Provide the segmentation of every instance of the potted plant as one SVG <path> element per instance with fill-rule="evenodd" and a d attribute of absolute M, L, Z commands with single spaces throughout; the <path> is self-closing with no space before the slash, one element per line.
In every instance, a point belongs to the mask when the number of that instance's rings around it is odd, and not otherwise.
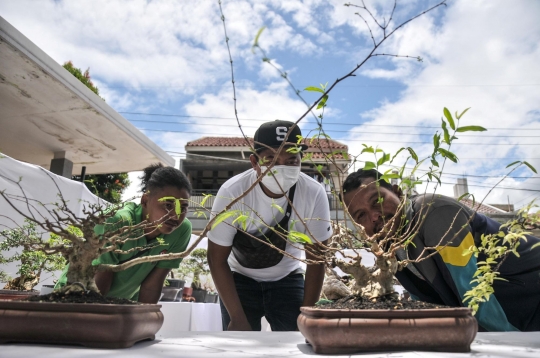
<path fill-rule="evenodd" d="M 79 344 L 94 347 L 117 348 L 128 347 L 141 340 L 153 339 L 164 321 L 158 304 L 140 304 L 127 300 L 110 300 L 101 296 L 94 280 L 95 273 L 99 270 L 120 271 L 143 262 L 147 262 L 183 258 L 195 247 L 202 238 L 182 253 L 168 254 L 140 257 L 115 265 L 92 265 L 93 260 L 105 252 L 118 249 L 116 245 L 146 234 L 144 229 L 156 230 L 161 224 L 144 219 L 141 223 L 122 226 L 113 226 L 98 235 L 93 229 L 97 224 L 110 225 L 105 222 L 126 204 L 109 205 L 85 203 L 82 218 L 74 213 L 59 190 L 57 203 L 42 203 L 28 197 L 21 184 L 22 177 L 18 182 L 4 176 L 5 181 L 10 181 L 17 190 L 0 190 L 0 199 L 4 200 L 20 215 L 25 218 L 39 230 L 55 235 L 58 240 L 48 240 L 38 235 L 29 247 L 29 251 L 47 256 L 62 255 L 69 264 L 68 271 L 69 284 L 52 294 L 44 297 L 35 302 L 25 301 L 0 301 L 0 342 L 9 342 L 16 341 Z M 76 302 L 99 302 L 95 304 L 63 303 L 67 301 Z M 59 299 L 63 304 L 47 302 L 51 299 Z M 148 244 L 144 247 L 135 247 L 134 250 L 144 250 L 149 248 Z M 161 241 L 157 238 L 152 247 L 161 245 Z M 15 232 L 27 234 L 24 230 Z M 55 178 L 49 175 L 52 182 Z"/>
<path fill-rule="evenodd" d="M 205 277 L 205 282 L 203 283 L 203 287 L 207 292 L 206 296 L 205 303 L 218 303 L 218 299 L 219 297 L 214 283 L 211 275 L 209 275 Z"/>
<path fill-rule="evenodd" d="M 167 278 L 164 283 L 164 286 L 162 290 L 163 295 L 159 301 L 181 301 L 183 293 L 185 282 L 184 280 L 174 278 L 173 271 L 170 272 L 171 278 Z"/>
<path fill-rule="evenodd" d="M 199 302 L 203 303 L 206 302 L 207 291 L 203 286 L 201 280 L 201 276 L 209 276 L 210 272 L 207 259 L 207 250 L 203 248 L 199 248 L 192 251 L 190 255 L 183 260 L 177 271 L 179 276 L 185 278 L 191 276 L 192 278 L 191 288 L 193 289 L 190 296 L 194 298 L 195 302 Z"/>
<path fill-rule="evenodd" d="M 33 245 L 39 244 L 42 239 L 38 234 L 36 228 L 36 224 L 29 221 L 27 221 L 22 227 L 10 230 L 3 230 L 0 234 L 4 239 L 0 244 L 0 264 L 5 264 L 15 262 L 18 269 L 16 273 L 17 277 L 11 278 L 8 273 L 4 271 L 0 271 L 0 281 L 7 283 L 0 292 L 0 299 L 21 299 L 31 295 L 36 295 L 40 293 L 33 288 L 39 283 L 43 273 L 52 273 L 63 269 L 65 265 L 65 259 L 59 254 L 46 255 L 42 252 L 32 250 Z M 54 245 L 59 239 L 53 236 L 49 241 Z"/>

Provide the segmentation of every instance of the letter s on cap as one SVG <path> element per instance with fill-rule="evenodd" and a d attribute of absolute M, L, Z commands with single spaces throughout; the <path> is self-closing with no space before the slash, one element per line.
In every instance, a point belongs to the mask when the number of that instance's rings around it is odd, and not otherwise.
<path fill-rule="evenodd" d="M 276 127 L 276 131 L 277 137 L 275 138 L 279 141 L 284 141 L 286 135 L 288 131 L 288 128 L 286 127 Z"/>

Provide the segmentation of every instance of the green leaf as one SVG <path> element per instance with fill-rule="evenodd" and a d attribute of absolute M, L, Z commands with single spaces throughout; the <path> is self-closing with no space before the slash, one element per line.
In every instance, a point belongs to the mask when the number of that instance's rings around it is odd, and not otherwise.
<path fill-rule="evenodd" d="M 465 198 L 469 196 L 469 193 L 466 193 L 462 195 L 456 200 L 459 201 L 460 201 Z"/>
<path fill-rule="evenodd" d="M 334 301 L 326 299 L 325 299 L 321 299 L 315 303 L 315 306 L 319 306 L 332 303 Z"/>
<path fill-rule="evenodd" d="M 204 217 L 204 219 L 207 219 L 207 216 L 205 212 L 201 210 L 197 210 L 196 212 L 195 210 L 195 216 L 198 218 Z"/>
<path fill-rule="evenodd" d="M 408 147 L 407 148 L 407 149 L 409 152 L 411 156 L 415 161 L 417 163 L 418 163 L 418 159 L 419 160 L 417 155 L 413 149 L 414 148 Z"/>
<path fill-rule="evenodd" d="M 439 163 L 434 159 L 432 157 L 431 162 L 434 167 L 439 167 Z"/>
<path fill-rule="evenodd" d="M 205 203 L 209 198 L 213 196 L 212 194 L 205 194 L 203 193 L 204 198 L 203 199 L 200 204 L 201 207 L 203 207 Z"/>
<path fill-rule="evenodd" d="M 263 25 L 258 31 L 254 40 L 254 42 L 251 49 L 253 54 L 255 52 L 254 48 L 259 46 L 259 39 L 262 33 L 266 27 L 264 26 Z"/>
<path fill-rule="evenodd" d="M 459 120 L 470 108 L 471 107 L 467 108 L 462 112 L 462 113 L 458 115 L 457 112 L 456 110 L 456 118 Z"/>
<path fill-rule="evenodd" d="M 377 164 L 379 166 L 383 164 L 390 159 L 390 154 L 388 153 L 386 154 L 385 154 L 380 158 L 378 159 Z"/>
<path fill-rule="evenodd" d="M 391 163 L 392 163 L 399 153 L 405 149 L 403 146 L 402 148 L 401 148 L 395 153 L 390 162 Z"/>
<path fill-rule="evenodd" d="M 436 133 L 433 137 L 433 139 L 434 149 L 437 150 L 439 148 L 440 144 L 440 134 Z"/>
<path fill-rule="evenodd" d="M 288 235 L 288 239 L 293 242 L 298 243 L 303 243 L 312 244 L 312 240 L 305 234 L 297 231 L 290 231 Z"/>
<path fill-rule="evenodd" d="M 537 172 L 535 168 L 530 164 L 528 162 L 524 161 L 523 163 L 528 167 L 536 174 Z"/>
<path fill-rule="evenodd" d="M 303 90 L 308 91 L 324 93 L 324 90 L 320 88 L 312 86 L 308 86 L 310 87 L 307 87 Z"/>
<path fill-rule="evenodd" d="M 540 246 L 540 242 L 535 244 L 530 248 L 533 249 Z"/>
<path fill-rule="evenodd" d="M 450 145 L 450 135 L 446 125 L 446 123 L 443 119 L 442 122 L 442 127 L 444 135 L 444 142 Z"/>
<path fill-rule="evenodd" d="M 363 170 L 370 170 L 376 168 L 376 164 L 373 162 L 367 161 L 364 166 Z"/>
<path fill-rule="evenodd" d="M 245 231 L 247 227 L 247 219 L 250 217 L 242 213 L 242 215 L 240 215 L 231 223 L 233 224 L 237 223 L 237 222 L 241 224 L 243 230 Z"/>
<path fill-rule="evenodd" d="M 440 186 L 442 184 L 440 178 L 437 174 L 433 173 L 432 172 L 432 176 L 436 178 Z"/>
<path fill-rule="evenodd" d="M 282 214 L 286 213 L 285 212 L 283 208 L 275 203 L 276 202 L 272 202 L 271 207 L 272 207 L 276 209 Z"/>
<path fill-rule="evenodd" d="M 460 132 L 477 131 L 486 131 L 488 130 L 483 127 L 479 126 L 465 126 L 463 127 L 459 127 L 456 131 L 456 132 Z"/>
<path fill-rule="evenodd" d="M 374 153 L 374 149 L 371 147 L 368 147 L 364 148 L 361 152 L 361 154 L 366 153 Z"/>
<path fill-rule="evenodd" d="M 452 130 L 455 130 L 455 124 L 451 114 L 447 108 L 445 107 L 443 110 L 444 115 L 448 121 L 449 124 Z"/>
<path fill-rule="evenodd" d="M 442 148 L 438 148 L 437 150 L 443 157 L 447 158 L 455 163 L 459 162 L 457 156 L 453 153 L 449 151 Z"/>
<path fill-rule="evenodd" d="M 317 106 L 317 109 L 323 108 L 326 104 L 328 97 L 328 95 L 324 95 L 320 101 L 319 102 Z"/>
<path fill-rule="evenodd" d="M 222 213 L 217 216 L 213 224 L 212 225 L 212 229 L 213 229 L 219 224 L 225 220 L 233 216 L 240 215 L 240 210 L 230 210 L 232 211 L 227 211 Z"/>
<path fill-rule="evenodd" d="M 295 146 L 291 146 L 291 147 L 286 149 L 286 152 L 289 153 L 296 154 L 301 152 L 302 151 L 302 147 Z"/>
<path fill-rule="evenodd" d="M 518 163 L 521 163 L 521 161 L 517 161 L 513 162 L 507 165 L 506 168 L 508 168 Z"/>

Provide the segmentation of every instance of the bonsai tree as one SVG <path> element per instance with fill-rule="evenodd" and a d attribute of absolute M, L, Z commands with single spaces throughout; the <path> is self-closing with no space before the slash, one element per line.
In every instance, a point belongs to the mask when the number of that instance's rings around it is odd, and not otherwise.
<path fill-rule="evenodd" d="M 201 276 L 206 276 L 210 275 L 210 272 L 207 259 L 207 249 L 199 248 L 192 251 L 190 255 L 182 261 L 177 271 L 180 277 L 186 278 L 191 275 L 193 276 L 191 287 L 194 289 L 202 289 Z"/>
<path fill-rule="evenodd" d="M 46 257 L 63 257 L 69 264 L 67 275 L 69 284 L 62 287 L 61 291 L 68 294 L 72 292 L 91 291 L 99 293 L 94 277 L 97 270 L 105 270 L 116 272 L 129 268 L 139 263 L 182 258 L 188 255 L 200 241 L 201 237 L 183 253 L 166 254 L 141 257 L 116 265 L 102 265 L 93 266 L 91 262 L 104 253 L 111 251 L 118 253 L 125 253 L 116 246 L 131 240 L 136 240 L 145 235 L 144 230 L 149 229 L 151 233 L 160 226 L 159 220 L 152 222 L 145 220 L 136 225 L 128 225 L 124 226 L 107 223 L 107 219 L 113 217 L 119 209 L 123 208 L 123 203 L 114 205 L 101 202 L 100 204 L 85 203 L 82 216 L 75 214 L 70 208 L 61 191 L 58 189 L 58 201 L 51 203 L 43 203 L 27 196 L 21 184 L 22 178 L 17 181 L 2 175 L 2 178 L 12 183 L 17 188 L 19 192 L 0 190 L 0 196 L 21 216 L 27 220 L 28 225 L 51 234 L 54 240 L 46 240 L 39 235 L 35 235 L 35 231 L 16 227 L 9 232 L 17 236 L 17 240 L 4 243 L 13 247 L 26 246 L 26 251 L 33 257 L 43 257 L 46 262 L 56 262 Z M 145 250 L 156 245 L 161 245 L 163 241 L 158 238 L 155 242 L 143 247 L 135 247 L 130 251 L 138 251 Z M 104 225 L 104 233 L 99 235 L 93 230 L 96 225 Z M 181 208 L 178 204 L 175 209 L 179 215 Z M 25 276 L 24 282 L 34 279 Z M 53 177 L 49 175 L 50 180 L 55 183 Z"/>
<path fill-rule="evenodd" d="M 10 230 L 4 230 L 0 232 L 0 237 L 4 237 L 4 241 L 0 242 L 0 264 L 4 264 L 16 262 L 18 268 L 17 277 L 11 278 L 8 273 L 4 271 L 0 271 L 0 281 L 7 282 L 4 288 L 13 290 L 28 291 L 32 290 L 39 282 L 43 273 L 47 272 L 50 273 L 63 269 L 66 262 L 62 255 L 58 254 L 47 255 L 43 252 L 33 250 L 34 245 L 39 245 L 42 241 L 41 235 L 38 234 L 35 223 L 27 221 L 22 227 Z M 58 242 L 58 237 L 53 236 L 48 240 L 53 246 Z M 14 249 L 22 249 L 9 257 L 8 251 Z"/>

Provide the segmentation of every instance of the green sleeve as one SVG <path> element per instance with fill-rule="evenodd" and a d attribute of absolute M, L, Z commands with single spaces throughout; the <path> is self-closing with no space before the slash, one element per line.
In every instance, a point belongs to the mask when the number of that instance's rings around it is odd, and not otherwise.
<path fill-rule="evenodd" d="M 180 227 L 176 229 L 173 233 L 167 235 L 168 243 L 169 244 L 168 253 L 180 253 L 186 250 L 187 247 L 191 238 L 192 228 L 191 222 L 186 218 L 183 222 Z M 174 269 L 178 268 L 182 261 L 181 257 L 180 259 L 168 260 L 163 260 L 158 262 L 156 266 L 157 268 Z"/>

